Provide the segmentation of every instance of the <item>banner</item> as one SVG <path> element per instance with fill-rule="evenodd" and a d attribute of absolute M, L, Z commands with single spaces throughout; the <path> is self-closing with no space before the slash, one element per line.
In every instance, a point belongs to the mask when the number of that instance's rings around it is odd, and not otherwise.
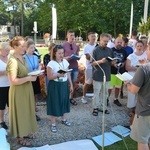
<path fill-rule="evenodd" d="M 57 27 L 57 20 L 56 7 L 55 9 L 53 4 L 52 9 L 52 39 L 56 39 Z"/>

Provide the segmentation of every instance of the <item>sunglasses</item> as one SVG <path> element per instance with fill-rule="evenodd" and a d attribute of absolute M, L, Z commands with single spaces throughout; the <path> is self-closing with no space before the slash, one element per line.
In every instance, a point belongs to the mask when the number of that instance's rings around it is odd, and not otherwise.
<path fill-rule="evenodd" d="M 73 50 L 72 44 L 70 44 L 70 50 Z"/>

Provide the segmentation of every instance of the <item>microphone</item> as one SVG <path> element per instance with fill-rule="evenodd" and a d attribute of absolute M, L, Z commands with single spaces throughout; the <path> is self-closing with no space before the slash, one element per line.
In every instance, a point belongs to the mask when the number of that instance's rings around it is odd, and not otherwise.
<path fill-rule="evenodd" d="M 105 102 L 106 98 L 105 95 L 105 91 L 106 77 L 105 72 L 101 66 L 99 66 L 101 65 L 97 63 L 97 62 L 90 53 L 88 53 L 90 56 L 98 66 L 101 70 L 103 73 L 103 86 L 102 101 L 103 110 L 102 121 L 102 150 L 104 150 L 104 139 L 105 125 Z M 93 67 L 95 67 L 94 65 Z"/>

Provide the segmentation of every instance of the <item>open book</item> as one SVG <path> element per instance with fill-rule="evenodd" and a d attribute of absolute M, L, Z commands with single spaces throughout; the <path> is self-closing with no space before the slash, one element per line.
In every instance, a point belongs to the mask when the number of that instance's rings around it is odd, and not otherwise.
<path fill-rule="evenodd" d="M 61 74 L 61 73 L 65 74 L 65 73 L 73 71 L 71 70 L 73 69 L 69 69 L 67 70 L 68 69 L 63 69 L 61 68 L 61 69 L 57 72 Z"/>
<path fill-rule="evenodd" d="M 119 73 L 115 75 L 121 80 L 124 81 L 128 81 L 132 79 L 133 78 L 129 73 L 125 72 L 122 74 Z"/>
<path fill-rule="evenodd" d="M 35 70 L 33 71 L 28 73 L 28 75 L 30 75 L 34 76 L 42 74 L 44 71 L 45 70 Z"/>
<path fill-rule="evenodd" d="M 109 57 L 105 58 L 109 61 L 117 60 L 119 58 L 114 57 L 116 58 Z"/>
<path fill-rule="evenodd" d="M 81 58 L 82 57 L 77 55 L 73 54 L 71 55 L 71 59 L 73 59 L 77 60 Z"/>

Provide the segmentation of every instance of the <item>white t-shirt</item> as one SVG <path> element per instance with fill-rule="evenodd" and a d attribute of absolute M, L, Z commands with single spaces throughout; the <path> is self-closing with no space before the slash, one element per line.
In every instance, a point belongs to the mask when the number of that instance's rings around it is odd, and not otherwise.
<path fill-rule="evenodd" d="M 135 52 L 135 47 L 137 40 L 133 39 L 130 39 L 128 43 L 128 46 L 132 47 Z"/>
<path fill-rule="evenodd" d="M 2 75 L 4 76 L 0 76 L 0 87 L 9 87 L 10 85 L 10 81 L 9 83 L 8 76 L 6 75 Z M 0 72 L 6 71 L 6 68 L 7 64 L 1 60 L 0 61 Z"/>
<path fill-rule="evenodd" d="M 111 48 L 115 47 L 115 45 L 110 39 L 107 44 L 107 47 Z"/>
<path fill-rule="evenodd" d="M 67 60 L 66 59 L 62 59 L 64 60 L 60 63 L 56 62 L 58 61 L 51 60 L 48 64 L 47 66 L 51 68 L 53 70 L 53 74 L 56 75 L 59 70 L 62 69 L 66 69 L 67 70 L 69 66 L 69 64 Z M 58 82 L 61 81 L 62 82 L 67 81 L 67 72 L 66 74 L 65 72 L 64 77 L 59 77 L 59 80 L 58 78 L 56 79 L 53 80 Z"/>
<path fill-rule="evenodd" d="M 85 54 L 83 55 L 87 54 L 91 54 L 92 56 L 92 53 L 96 45 L 97 44 L 92 45 L 89 44 L 85 45 L 83 53 Z M 92 67 L 89 60 L 86 59 L 86 64 L 85 65 L 86 69 L 92 69 Z"/>
<path fill-rule="evenodd" d="M 137 65 L 140 65 L 139 60 L 143 59 L 147 59 L 147 57 L 146 53 L 144 53 L 141 55 L 140 56 L 135 54 L 136 53 L 133 53 L 131 54 L 126 58 L 130 60 L 131 64 L 130 65 L 134 67 Z M 136 71 L 128 71 L 129 74 L 133 76 L 134 76 L 135 72 Z"/>
<path fill-rule="evenodd" d="M 6 139 L 7 132 L 6 131 L 4 128 L 0 128 L 0 150 L 10 150 L 10 147 Z"/>

